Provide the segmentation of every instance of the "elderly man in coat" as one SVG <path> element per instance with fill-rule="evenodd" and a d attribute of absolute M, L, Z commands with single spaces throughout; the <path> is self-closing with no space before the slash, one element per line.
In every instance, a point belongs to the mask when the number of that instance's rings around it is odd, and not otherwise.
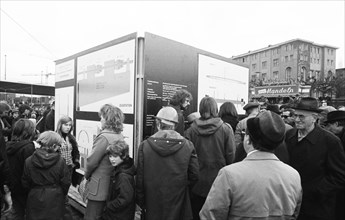
<path fill-rule="evenodd" d="M 303 192 L 303 200 L 300 213 L 299 220 L 331 220 L 335 219 L 335 211 L 336 195 L 339 190 L 345 187 L 345 154 L 340 139 L 333 134 L 321 128 L 316 122 L 320 111 L 316 99 L 311 97 L 300 98 L 300 101 L 293 106 L 295 110 L 295 120 L 296 128 L 292 129 L 287 132 L 285 141 L 289 152 L 290 160 L 290 165 L 296 169 L 300 173 Z"/>
<path fill-rule="evenodd" d="M 173 107 L 164 107 L 158 113 L 156 117 L 157 132 L 146 140 L 142 142 L 139 148 L 138 155 L 136 191 L 137 193 L 137 203 L 144 211 L 145 219 L 154 220 L 185 220 L 192 219 L 192 213 L 189 192 L 189 187 L 198 180 L 199 165 L 195 149 L 193 143 L 186 139 L 173 129 L 178 122 L 178 115 L 176 111 Z"/>
<path fill-rule="evenodd" d="M 249 219 L 296 219 L 298 215 L 302 199 L 302 191 L 300 177 L 297 171 L 288 165 L 280 161 L 273 153 L 274 149 L 284 141 L 285 128 L 283 120 L 276 114 L 269 111 L 265 111 L 258 114 L 258 116 L 247 120 L 247 127 L 244 139 L 244 147 L 248 155 L 243 161 L 229 165 L 221 169 L 215 180 L 204 205 L 200 213 L 200 219 L 205 220 L 226 220 Z"/>

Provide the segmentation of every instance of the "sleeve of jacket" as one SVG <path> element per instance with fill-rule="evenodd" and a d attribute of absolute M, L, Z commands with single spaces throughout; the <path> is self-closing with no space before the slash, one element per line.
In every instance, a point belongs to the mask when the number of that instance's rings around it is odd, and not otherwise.
<path fill-rule="evenodd" d="M 24 168 L 22 178 L 21 180 L 23 188 L 27 191 L 31 188 L 32 182 L 32 181 L 29 168 L 29 158 L 25 160 Z"/>
<path fill-rule="evenodd" d="M 187 140 L 186 141 L 188 142 L 192 152 L 191 151 L 191 155 L 188 167 L 188 175 L 189 185 L 193 185 L 198 181 L 199 175 L 199 164 L 197 156 L 196 151 L 192 142 Z"/>
<path fill-rule="evenodd" d="M 144 143 L 142 142 L 139 147 L 138 154 L 137 172 L 136 179 L 136 203 L 142 208 L 144 208 L 145 204 L 144 184 L 144 160 L 143 149 Z"/>
<path fill-rule="evenodd" d="M 237 123 L 235 133 L 234 131 L 234 136 L 236 147 L 242 142 L 242 122 L 240 121 L 241 122 Z"/>
<path fill-rule="evenodd" d="M 106 149 L 109 143 L 108 142 L 106 138 L 101 135 L 98 135 L 94 141 L 91 154 L 87 157 L 86 169 L 85 174 L 85 178 L 88 179 L 91 177 L 92 173 L 99 165 L 102 159 L 105 154 Z"/>
<path fill-rule="evenodd" d="M 319 185 L 318 189 L 321 193 L 325 195 L 340 189 L 343 189 L 345 184 L 345 153 L 342 147 L 341 142 L 339 138 L 335 136 L 332 137 L 334 138 L 328 138 L 328 152 L 326 162 L 326 175 Z"/>
<path fill-rule="evenodd" d="M 301 188 L 297 202 L 297 204 L 295 208 L 295 210 L 292 217 L 295 217 L 292 219 L 297 219 L 297 218 L 299 214 L 302 202 L 302 197 L 303 193 L 302 188 L 301 186 L 300 190 Z"/>
<path fill-rule="evenodd" d="M 199 214 L 201 220 L 227 220 L 229 214 L 231 203 L 231 194 L 232 196 L 230 185 L 229 175 L 223 168 L 219 172 L 212 186 L 204 204 Z"/>
<path fill-rule="evenodd" d="M 65 196 L 66 195 L 67 195 L 69 188 L 71 184 L 71 180 L 68 167 L 65 162 L 63 158 L 61 158 L 60 161 L 61 170 L 60 175 L 60 185 L 62 188 Z"/>
<path fill-rule="evenodd" d="M 133 187 L 133 185 L 130 179 L 130 178 L 134 178 L 125 174 L 120 174 L 118 175 L 123 175 L 117 180 L 119 181 L 117 185 L 118 185 L 117 189 L 113 189 L 115 190 L 119 192 L 119 193 L 116 198 L 108 202 L 107 201 L 106 209 L 110 210 L 114 212 L 118 211 L 126 207 L 136 198 L 134 198 L 135 193 Z"/>
<path fill-rule="evenodd" d="M 235 157 L 236 147 L 234 139 L 234 134 L 232 129 L 230 125 L 226 125 L 225 123 L 225 131 L 227 135 L 226 136 L 224 145 L 225 153 L 225 157 L 226 165 L 233 163 Z"/>

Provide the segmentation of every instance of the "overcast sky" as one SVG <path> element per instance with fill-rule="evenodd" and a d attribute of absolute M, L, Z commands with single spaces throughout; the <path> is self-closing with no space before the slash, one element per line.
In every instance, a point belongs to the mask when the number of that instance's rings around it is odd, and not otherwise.
<path fill-rule="evenodd" d="M 6 80 L 36 83 L 45 82 L 45 77 L 41 78 L 40 73 L 55 73 L 55 61 L 106 42 L 137 31 L 146 31 L 226 57 L 230 57 L 293 39 L 300 38 L 319 44 L 325 44 L 338 47 L 337 53 L 336 68 L 344 68 L 345 26 L 345 0 L 333 1 L 186 1 L 72 1 L 8 1 L 0 0 L 1 12 L 1 43 L 0 47 L 1 65 L 1 80 L 5 80 L 5 54 L 6 56 Z M 49 84 L 53 83 L 55 77 L 48 77 Z"/>

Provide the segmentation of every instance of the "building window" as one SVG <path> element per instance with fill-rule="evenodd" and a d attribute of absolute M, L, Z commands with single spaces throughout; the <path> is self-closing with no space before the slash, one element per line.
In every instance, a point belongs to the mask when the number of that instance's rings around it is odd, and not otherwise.
<path fill-rule="evenodd" d="M 279 72 L 278 71 L 274 71 L 273 74 L 273 79 L 278 79 L 278 76 Z"/>
<path fill-rule="evenodd" d="M 320 59 L 317 59 L 317 63 L 320 64 Z"/>
<path fill-rule="evenodd" d="M 290 61 L 293 60 L 293 55 L 290 55 Z"/>
<path fill-rule="evenodd" d="M 252 64 L 252 69 L 255 70 L 256 68 L 256 64 Z"/>
<path fill-rule="evenodd" d="M 280 48 L 277 48 L 277 54 L 280 54 Z"/>
<path fill-rule="evenodd" d="M 285 79 L 288 81 L 291 77 L 291 67 L 287 67 L 285 71 Z"/>
<path fill-rule="evenodd" d="M 253 82 L 254 81 L 256 80 L 256 75 L 255 74 L 251 76 Z"/>
<path fill-rule="evenodd" d="M 328 58 L 327 60 L 327 64 L 329 67 L 330 63 L 330 60 Z"/>
<path fill-rule="evenodd" d="M 285 62 L 288 62 L 290 60 L 288 58 L 290 57 L 286 56 L 285 57 Z"/>
<path fill-rule="evenodd" d="M 320 48 L 317 48 L 317 54 L 320 54 Z"/>
<path fill-rule="evenodd" d="M 331 60 L 331 66 L 333 66 L 333 60 Z"/>
<path fill-rule="evenodd" d="M 265 62 L 262 62 L 262 68 L 265 69 L 267 68 L 267 61 L 263 61 Z"/>
<path fill-rule="evenodd" d="M 333 48 L 331 51 L 331 55 L 333 55 Z"/>
<path fill-rule="evenodd" d="M 268 73 L 262 73 L 262 80 L 266 80 L 267 74 Z"/>
<path fill-rule="evenodd" d="M 273 65 L 274 67 L 278 66 L 279 62 L 279 59 L 274 59 L 273 61 Z"/>
<path fill-rule="evenodd" d="M 327 49 L 327 53 L 330 54 L 330 49 Z"/>

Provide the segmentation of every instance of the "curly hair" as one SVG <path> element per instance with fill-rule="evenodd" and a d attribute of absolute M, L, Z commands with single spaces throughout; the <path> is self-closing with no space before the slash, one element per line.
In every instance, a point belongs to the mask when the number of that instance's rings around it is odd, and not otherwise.
<path fill-rule="evenodd" d="M 171 99 L 170 102 L 171 105 L 176 106 L 183 104 L 185 102 L 186 98 L 189 98 L 191 102 L 193 98 L 191 94 L 191 93 L 186 90 L 182 89 L 179 90 L 178 89 Z"/>
<path fill-rule="evenodd" d="M 127 143 L 123 140 L 118 140 L 110 144 L 109 145 L 106 150 L 106 153 L 109 155 L 118 156 L 123 160 L 129 157 L 129 147 Z"/>
<path fill-rule="evenodd" d="M 62 125 L 67 123 L 70 122 L 72 123 L 71 129 L 70 130 L 68 134 L 70 134 L 71 133 L 73 129 L 73 122 L 72 118 L 66 115 L 63 115 L 59 120 L 57 126 L 56 132 L 60 135 L 62 136 L 62 130 L 61 132 Z"/>
<path fill-rule="evenodd" d="M 12 132 L 12 136 L 11 140 L 13 141 L 17 141 L 28 140 L 32 141 L 36 133 L 35 130 L 36 126 L 35 125 L 31 120 L 27 119 L 19 119 L 14 125 L 13 131 Z"/>
<path fill-rule="evenodd" d="M 115 131 L 117 133 L 119 133 L 123 131 L 123 124 L 125 116 L 124 115 L 120 108 L 117 107 L 111 104 L 106 104 L 102 106 L 99 112 L 99 116 L 104 118 L 105 122 L 105 128 Z"/>

